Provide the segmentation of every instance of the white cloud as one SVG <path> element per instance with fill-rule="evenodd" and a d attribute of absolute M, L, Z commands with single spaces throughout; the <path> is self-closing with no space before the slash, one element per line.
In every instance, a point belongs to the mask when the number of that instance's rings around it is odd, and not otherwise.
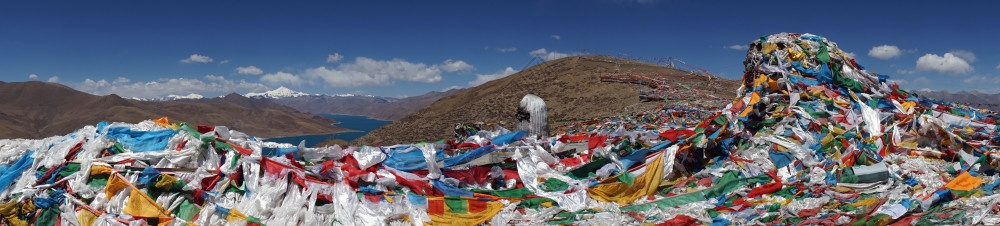
<path fill-rule="evenodd" d="M 207 74 L 209 75 L 205 75 L 206 80 L 213 81 L 225 81 L 225 80 L 224 76 L 215 76 L 217 75 Z"/>
<path fill-rule="evenodd" d="M 963 59 L 951 53 L 946 53 L 942 56 L 934 54 L 927 54 L 919 58 L 916 63 L 917 69 L 923 71 L 935 71 L 950 74 L 965 74 L 973 71 L 973 68 Z"/>
<path fill-rule="evenodd" d="M 197 54 L 192 54 L 191 56 L 186 59 L 179 60 L 181 61 L 179 62 L 186 63 L 208 63 L 213 61 L 214 60 L 210 57 L 206 56 Z"/>
<path fill-rule="evenodd" d="M 303 73 L 303 77 L 309 79 L 317 79 L 322 80 L 332 87 L 380 86 L 393 85 L 396 80 L 415 82 L 428 83 L 439 82 L 442 78 L 442 66 L 436 65 L 429 66 L 423 63 L 413 63 L 400 59 L 396 59 L 385 61 L 376 60 L 364 57 L 357 57 L 354 62 L 340 64 L 337 68 L 328 68 L 324 66 L 316 68 L 308 69 Z"/>
<path fill-rule="evenodd" d="M 928 78 L 921 76 L 922 77 L 918 77 L 913 80 L 914 83 L 920 83 L 929 84 L 931 82 Z"/>
<path fill-rule="evenodd" d="M 505 69 L 492 74 L 477 74 L 476 79 L 468 83 L 470 87 L 474 87 L 490 81 L 505 77 L 518 72 L 518 70 L 514 70 L 512 67 L 508 67 Z"/>
<path fill-rule="evenodd" d="M 123 77 L 118 77 L 111 83 L 114 84 L 123 84 L 127 83 L 131 81 L 129 78 Z"/>
<path fill-rule="evenodd" d="M 39 78 L 38 75 L 34 74 L 29 74 L 29 79 L 32 80 L 37 80 Z M 997 67 L 1000 68 L 1000 66 Z"/>
<path fill-rule="evenodd" d="M 976 61 L 976 56 L 973 52 L 964 50 L 953 50 L 948 52 L 952 54 L 952 55 L 956 55 L 955 56 L 964 60 L 969 63 L 972 63 Z"/>
<path fill-rule="evenodd" d="M 237 67 L 236 70 L 238 74 L 247 75 L 259 75 L 264 73 L 261 69 L 251 65 L 252 66 L 242 67 Z"/>
<path fill-rule="evenodd" d="M 551 35 L 552 38 L 556 40 L 560 40 L 561 38 L 561 36 L 553 34 L 554 35 Z"/>
<path fill-rule="evenodd" d="M 461 60 L 455 61 L 451 59 L 447 59 L 444 63 L 440 65 L 441 69 L 442 69 L 447 72 L 465 71 L 469 71 L 475 68 L 471 65 Z"/>
<path fill-rule="evenodd" d="M 327 85 L 335 87 L 348 87 L 367 86 L 371 85 L 378 86 L 383 86 L 392 84 L 387 75 L 373 75 L 358 71 L 339 70 L 335 68 L 327 68 L 323 66 L 317 68 L 307 69 L 303 74 L 304 77 L 311 79 L 319 79 L 324 81 Z"/>
<path fill-rule="evenodd" d="M 441 81 L 441 70 L 436 66 L 428 66 L 423 63 L 413 63 L 400 59 L 395 59 L 387 61 L 380 61 L 364 57 L 357 57 L 353 63 L 344 64 L 340 65 L 340 69 L 348 71 L 352 71 L 363 72 L 375 77 L 383 77 L 400 80 L 416 82 L 431 83 Z"/>
<path fill-rule="evenodd" d="M 219 62 L 219 66 L 220 65 L 226 64 L 230 62 L 230 60 L 223 60 Z"/>
<path fill-rule="evenodd" d="M 58 83 L 59 81 L 59 77 L 57 76 L 53 76 L 51 77 L 46 81 L 53 83 Z"/>
<path fill-rule="evenodd" d="M 732 45 L 724 47 L 726 48 L 736 50 L 745 50 L 749 49 L 749 46 L 747 45 Z"/>
<path fill-rule="evenodd" d="M 985 76 L 972 76 L 963 80 L 966 83 L 995 83 L 995 82 L 990 80 L 993 80 Z"/>
<path fill-rule="evenodd" d="M 845 52 L 845 53 L 848 57 L 852 59 L 856 58 L 856 54 L 853 52 Z"/>
<path fill-rule="evenodd" d="M 337 53 L 332 54 L 328 55 L 326 62 L 330 63 L 334 63 L 339 61 L 343 59 L 345 57 Z"/>
<path fill-rule="evenodd" d="M 907 83 L 907 81 L 902 79 L 888 79 L 887 82 L 891 84 L 897 84 L 901 85 Z"/>
<path fill-rule="evenodd" d="M 104 80 L 95 81 L 87 77 L 84 82 L 75 88 L 79 90 L 97 95 L 104 95 L 112 93 L 104 91 L 109 90 L 112 84 Z"/>
<path fill-rule="evenodd" d="M 232 93 L 262 92 L 269 90 L 264 84 L 248 82 L 244 80 L 235 81 L 225 80 L 222 76 L 206 75 L 206 81 L 189 78 L 163 78 L 153 81 L 139 81 L 133 82 L 123 80 L 121 76 L 113 82 L 109 82 L 105 80 L 93 80 L 88 78 L 83 82 L 69 85 L 79 90 L 97 95 L 107 95 L 113 93 L 123 97 L 129 98 L 133 97 L 140 98 L 153 98 L 164 97 L 168 95 L 182 95 L 194 93 L 206 96 L 217 96 Z"/>
<path fill-rule="evenodd" d="M 999 71 L 1000 69 L 1000 65 L 999 63 L 996 67 Z"/>
<path fill-rule="evenodd" d="M 452 86 L 442 89 L 441 92 L 444 92 L 456 89 L 461 89 L 465 87 L 459 86 L 455 85 L 457 86 Z"/>
<path fill-rule="evenodd" d="M 303 81 L 299 76 L 284 72 L 279 72 L 263 75 L 260 80 L 265 83 L 276 85 L 284 84 L 295 85 L 301 85 Z"/>
<path fill-rule="evenodd" d="M 913 70 L 901 69 L 897 69 L 896 72 L 898 74 L 905 75 L 909 74 L 913 74 L 916 72 Z"/>
<path fill-rule="evenodd" d="M 515 47 L 510 47 L 506 48 L 495 48 L 498 52 L 502 52 L 503 53 L 516 51 L 518 49 Z"/>
<path fill-rule="evenodd" d="M 885 45 L 876 46 L 871 49 L 868 54 L 869 56 L 877 58 L 882 60 L 886 60 L 897 57 L 901 54 L 901 50 L 897 46 Z"/>
<path fill-rule="evenodd" d="M 563 53 L 552 51 L 553 52 L 548 52 L 545 48 L 541 48 L 530 52 L 529 54 L 534 57 L 537 57 L 547 61 L 558 59 L 570 56 L 570 54 Z"/>

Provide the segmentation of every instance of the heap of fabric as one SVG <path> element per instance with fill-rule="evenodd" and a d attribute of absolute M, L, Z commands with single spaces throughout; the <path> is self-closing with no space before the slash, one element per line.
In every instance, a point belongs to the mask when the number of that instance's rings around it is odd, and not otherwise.
<path fill-rule="evenodd" d="M 587 120 L 557 128 L 557 135 L 542 139 L 502 128 L 469 130 L 458 140 L 376 147 L 371 146 L 306 148 L 301 145 L 266 142 L 222 126 L 193 125 L 161 119 L 132 124 L 116 123 L 85 127 L 73 133 L 37 140 L 0 140 L 0 223 L 7 225 L 407 225 L 438 224 L 459 225 L 560 224 L 603 225 L 772 224 L 1000 224 L 997 208 L 998 160 L 993 142 L 999 139 L 995 113 L 915 96 L 885 82 L 885 77 L 871 73 L 845 55 L 834 43 L 816 35 L 783 33 L 762 37 L 750 46 L 740 97 L 721 108 L 687 103 L 675 103 L 650 112 Z"/>
<path fill-rule="evenodd" d="M 998 138 L 994 113 L 943 105 L 911 95 L 886 81 L 886 76 L 870 73 L 839 49 L 836 44 L 816 35 L 783 33 L 763 37 L 752 43 L 744 63 L 746 68 L 739 97 L 713 118 L 704 121 L 686 146 L 681 144 L 679 159 L 713 159 L 709 161 L 683 161 L 681 168 L 695 173 L 684 175 L 681 184 L 669 191 L 675 194 L 648 204 L 625 208 L 646 210 L 680 205 L 707 204 L 712 222 L 833 224 L 862 223 L 884 224 L 893 223 L 998 224 L 1000 219 L 996 212 L 993 191 L 998 181 L 995 172 L 997 156 L 992 142 Z M 701 211 L 695 211 L 688 216 L 695 217 Z"/>

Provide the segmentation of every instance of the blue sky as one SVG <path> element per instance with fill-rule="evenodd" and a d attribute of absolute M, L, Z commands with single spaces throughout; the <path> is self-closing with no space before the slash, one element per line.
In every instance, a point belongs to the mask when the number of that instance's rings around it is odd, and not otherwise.
<path fill-rule="evenodd" d="M 584 0 L 580 1 L 356 1 L 333 2 L 97 1 L 68 1 L 56 3 L 6 3 L 0 10 L 0 81 L 53 81 L 95 94 L 145 98 L 195 93 L 207 96 L 264 91 L 283 86 L 303 92 L 334 94 L 349 93 L 399 97 L 416 95 L 456 87 L 468 87 L 521 70 L 534 57 L 551 59 L 584 53 L 647 58 L 675 57 L 732 80 L 741 77 L 745 46 L 762 35 L 784 32 L 817 34 L 828 38 L 872 71 L 888 75 L 907 89 L 1000 91 L 1000 50 L 994 42 L 1000 35 L 1000 16 L 993 15 L 998 3 L 984 1 L 955 3 L 935 1 L 880 2 L 850 1 L 814 2 L 804 1 L 769 2 Z"/>

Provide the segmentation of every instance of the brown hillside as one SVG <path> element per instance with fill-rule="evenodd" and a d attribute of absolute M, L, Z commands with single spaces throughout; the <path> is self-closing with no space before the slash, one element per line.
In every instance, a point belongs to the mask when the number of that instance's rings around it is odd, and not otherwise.
<path fill-rule="evenodd" d="M 629 73 L 664 76 L 669 81 L 684 85 L 691 89 L 705 90 L 720 98 L 730 99 L 735 97 L 735 91 L 740 83 L 715 77 L 716 85 L 709 86 L 705 75 L 692 74 L 688 72 L 647 63 L 600 56 L 580 56 L 564 58 L 543 63 L 506 77 L 483 84 L 440 99 L 429 106 L 410 115 L 378 129 L 354 141 L 355 144 L 384 145 L 430 141 L 453 137 L 453 130 L 456 123 L 490 122 L 512 122 L 517 105 L 522 97 L 530 92 L 546 100 L 550 121 L 559 121 L 566 119 L 582 119 L 629 113 L 652 109 L 664 103 L 659 101 L 647 102 L 639 102 L 639 90 L 650 90 L 648 86 L 611 82 L 600 82 L 600 76 L 611 73 Z"/>
<path fill-rule="evenodd" d="M 444 91 L 445 92 L 432 91 L 419 96 L 410 97 L 387 103 L 368 107 L 365 115 L 371 115 L 372 118 L 388 120 L 398 120 L 430 105 L 440 99 L 459 92 L 462 90 L 456 89 Z M 387 111 L 383 109 L 391 109 L 391 111 Z"/>
<path fill-rule="evenodd" d="M 174 121 L 183 121 L 194 124 L 221 125 L 259 137 L 268 137 L 336 132 L 345 130 L 331 125 L 336 122 L 327 118 L 296 111 L 290 108 L 269 103 L 252 103 L 252 101 L 267 101 L 246 98 L 231 100 L 237 102 L 200 103 L 175 101 L 161 102 L 150 102 L 124 99 L 116 95 L 97 96 L 81 92 L 59 84 L 39 82 L 0 83 L 0 139 L 13 138 L 39 138 L 69 133 L 87 125 L 94 125 L 100 121 L 136 123 L 145 120 L 167 116 Z"/>

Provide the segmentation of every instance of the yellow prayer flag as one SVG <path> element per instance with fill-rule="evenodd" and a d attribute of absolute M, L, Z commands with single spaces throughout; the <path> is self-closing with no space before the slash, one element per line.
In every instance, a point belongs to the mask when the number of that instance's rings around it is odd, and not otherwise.
<path fill-rule="evenodd" d="M 631 186 L 621 182 L 616 182 L 604 184 L 600 184 L 590 189 L 588 193 L 590 197 L 596 200 L 604 202 L 615 202 L 621 205 L 629 204 L 642 197 L 654 194 L 662 181 L 663 175 L 663 153 L 652 162 L 646 166 L 646 170 L 643 175 L 636 178 Z"/>
<path fill-rule="evenodd" d="M 121 176 L 116 174 L 112 174 L 109 178 L 106 186 L 105 193 L 107 198 L 110 199 L 114 197 L 117 193 L 123 189 L 130 187 L 130 185 L 128 182 L 121 178 Z"/>
<path fill-rule="evenodd" d="M 457 213 L 445 210 L 442 215 L 429 214 L 431 221 L 429 222 L 424 222 L 428 225 L 478 225 L 483 223 L 495 216 L 499 211 L 503 209 L 504 205 L 499 202 L 486 202 L 486 209 L 481 212 Z"/>
<path fill-rule="evenodd" d="M 805 56 L 806 55 L 802 52 L 794 50 L 790 48 L 788 48 L 788 54 L 789 58 L 793 61 L 798 61 L 802 60 Z"/>
<path fill-rule="evenodd" d="M 229 215 L 226 216 L 227 221 L 229 222 L 233 222 L 238 220 L 247 221 L 248 219 L 248 217 L 246 215 L 235 209 L 230 209 Z"/>
<path fill-rule="evenodd" d="M 763 47 L 761 51 L 763 54 L 769 54 L 777 50 L 777 46 L 778 47 L 776 43 L 772 43 L 768 42 L 769 43 L 763 43 Z"/>
<path fill-rule="evenodd" d="M 88 210 L 84 209 L 81 209 L 78 214 L 78 222 L 83 226 L 93 226 L 96 221 L 97 216 L 93 213 Z"/>
<path fill-rule="evenodd" d="M 945 186 L 950 189 L 964 191 L 968 191 L 980 186 L 982 182 L 982 179 L 977 177 L 972 176 L 967 172 L 963 172 L 958 176 L 950 181 Z"/>
<path fill-rule="evenodd" d="M 155 123 L 158 125 L 175 130 L 179 129 L 179 126 L 175 125 L 170 123 L 168 117 L 164 116 L 165 117 L 162 117 L 153 121 Z"/>
<path fill-rule="evenodd" d="M 178 181 L 179 180 L 175 177 L 171 175 L 167 174 L 160 174 L 159 178 L 155 183 L 154 187 L 157 188 L 166 190 L 171 188 L 176 181 Z"/>
<path fill-rule="evenodd" d="M 901 104 L 901 107 L 902 105 L 904 111 L 908 111 L 915 106 L 916 106 L 916 102 L 912 101 L 908 101 Z"/>
<path fill-rule="evenodd" d="M 123 212 L 127 213 L 133 216 L 158 218 L 168 216 L 171 214 L 149 197 L 143 192 L 132 186 L 130 193 L 130 195 Z"/>
<path fill-rule="evenodd" d="M 165 116 L 155 120 L 154 119 L 154 123 L 155 123 L 159 125 L 166 127 L 170 125 L 168 117 Z"/>
<path fill-rule="evenodd" d="M 34 206 L 30 199 L 28 201 L 26 204 L 19 207 L 18 203 L 16 199 L 5 203 L 0 204 L 0 215 L 5 219 L 8 224 L 16 226 L 26 226 L 30 224 L 19 217 L 22 213 L 26 212 L 26 207 L 30 207 L 27 212 L 34 212 Z"/>
<path fill-rule="evenodd" d="M 94 175 L 109 174 L 112 172 L 112 169 L 109 167 L 101 165 L 93 165 L 92 167 L 91 165 L 90 175 Z"/>

